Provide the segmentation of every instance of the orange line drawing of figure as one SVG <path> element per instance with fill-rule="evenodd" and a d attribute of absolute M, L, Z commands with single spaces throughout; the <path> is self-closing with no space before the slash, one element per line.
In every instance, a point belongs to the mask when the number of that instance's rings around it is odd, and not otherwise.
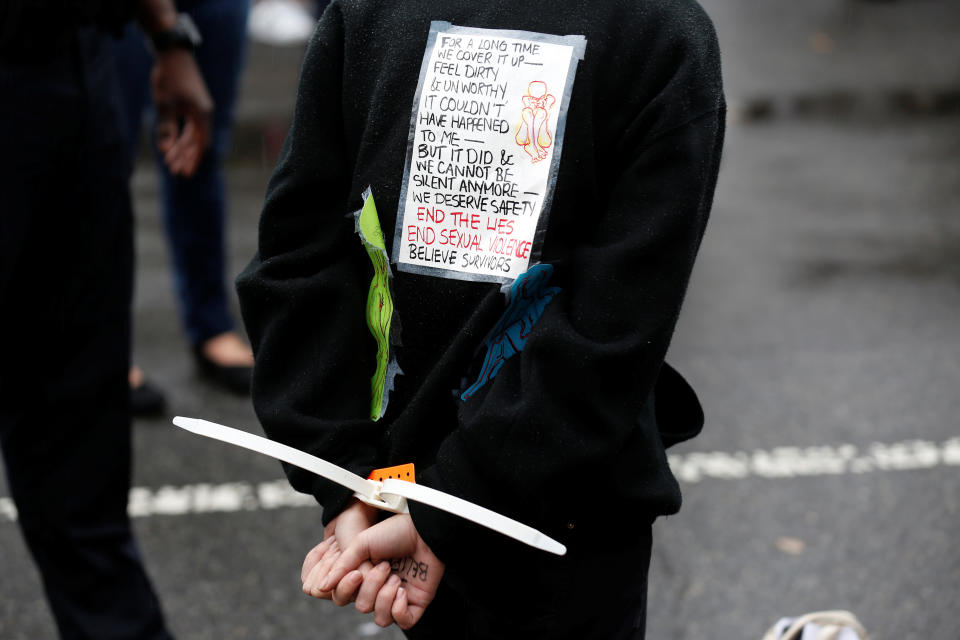
<path fill-rule="evenodd" d="M 523 120 L 518 124 L 515 136 L 516 141 L 532 159 L 532 163 L 536 163 L 546 158 L 548 154 L 547 150 L 552 146 L 553 139 L 549 129 L 549 113 L 557 99 L 549 92 L 546 83 L 542 81 L 531 81 L 528 87 L 527 94 L 522 97 L 524 107 L 521 114 Z"/>

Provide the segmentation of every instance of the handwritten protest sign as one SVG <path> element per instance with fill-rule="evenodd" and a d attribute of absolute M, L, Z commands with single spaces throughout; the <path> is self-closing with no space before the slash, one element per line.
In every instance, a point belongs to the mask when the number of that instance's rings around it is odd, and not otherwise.
<path fill-rule="evenodd" d="M 577 62 L 583 56 L 585 41 L 582 36 L 555 36 L 525 32 L 475 29 L 434 22 L 426 48 L 411 124 L 411 136 L 394 240 L 393 259 L 398 269 L 466 280 L 509 282 L 524 273 L 540 252 L 539 242 L 549 209 L 561 152 L 566 110 Z"/>

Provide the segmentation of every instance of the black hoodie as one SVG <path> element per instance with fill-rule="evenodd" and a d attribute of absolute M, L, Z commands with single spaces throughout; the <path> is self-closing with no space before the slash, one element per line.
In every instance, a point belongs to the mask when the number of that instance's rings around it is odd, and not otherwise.
<path fill-rule="evenodd" d="M 720 160 L 725 115 L 716 38 L 710 21 L 693 0 L 488 0 L 334 0 L 323 16 L 304 59 L 293 124 L 268 189 L 260 227 L 259 253 L 237 281 L 244 320 L 256 353 L 253 402 L 267 435 L 364 475 L 374 468 L 415 462 L 417 481 L 482 505 L 537 528 L 568 545 L 629 538 L 629 525 L 678 510 L 680 490 L 666 463 L 665 447 L 698 432 L 703 419 L 696 398 L 683 380 L 663 363 L 710 209 Z M 525 337 L 525 346 L 466 401 L 459 394 L 475 380 L 485 354 L 484 341 L 506 310 L 505 297 L 497 284 L 457 280 L 400 271 L 391 280 L 401 331 L 393 352 L 402 371 L 382 420 L 370 420 L 370 383 L 377 347 L 366 326 L 364 311 L 373 270 L 348 214 L 360 208 L 363 189 L 372 186 L 389 252 L 397 217 L 415 93 L 431 21 L 446 21 L 458 26 L 585 36 L 586 48 L 573 80 L 561 158 L 540 261 L 555 268 L 548 285 L 558 289 Z M 420 535 L 447 566 L 465 566 L 494 540 L 475 525 L 413 503 L 410 510 Z M 323 504 L 325 523 L 345 507 L 350 492 L 305 472 L 287 468 L 291 483 Z"/>

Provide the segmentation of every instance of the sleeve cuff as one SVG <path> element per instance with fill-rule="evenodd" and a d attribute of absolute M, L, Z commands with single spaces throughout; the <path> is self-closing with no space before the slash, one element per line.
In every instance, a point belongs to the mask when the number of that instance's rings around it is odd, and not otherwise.
<path fill-rule="evenodd" d="M 495 548 L 501 546 L 508 539 L 500 534 L 463 518 L 433 507 L 409 500 L 408 508 L 418 533 L 434 554 L 445 564 L 459 564 L 461 560 L 470 556 L 473 550 L 480 548 Z M 435 468 L 430 468 L 418 474 L 417 483 L 441 490 L 450 489 L 443 485 Z"/>

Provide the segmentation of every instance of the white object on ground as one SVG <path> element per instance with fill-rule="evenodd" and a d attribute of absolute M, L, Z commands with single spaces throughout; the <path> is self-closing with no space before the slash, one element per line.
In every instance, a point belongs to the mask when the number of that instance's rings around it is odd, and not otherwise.
<path fill-rule="evenodd" d="M 858 619 L 850 611 L 839 610 L 814 612 L 795 618 L 782 618 L 769 629 L 762 640 L 868 640 L 867 632 Z"/>
<path fill-rule="evenodd" d="M 295 0 L 260 0 L 255 2 L 250 11 L 248 25 L 249 35 L 256 40 L 270 45 L 283 46 L 301 44 L 307 41 L 315 28 L 316 21 L 302 3 Z"/>

